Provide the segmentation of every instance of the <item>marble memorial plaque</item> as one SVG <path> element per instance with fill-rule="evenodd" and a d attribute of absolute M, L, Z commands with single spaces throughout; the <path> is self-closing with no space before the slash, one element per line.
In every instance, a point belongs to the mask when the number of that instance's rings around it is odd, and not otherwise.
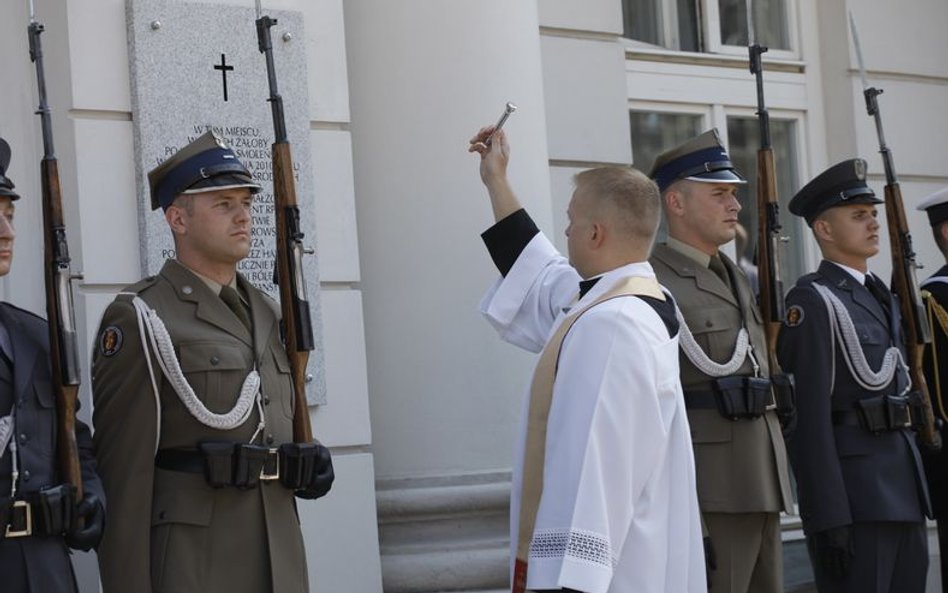
<path fill-rule="evenodd" d="M 208 130 L 215 130 L 233 150 L 264 188 L 254 199 L 250 255 L 237 268 L 253 284 L 279 301 L 279 290 L 272 280 L 276 254 L 271 152 L 274 133 L 265 56 L 258 50 L 255 7 L 169 0 L 127 0 L 127 18 L 131 88 L 137 174 L 142 267 L 145 274 L 156 274 L 167 258 L 174 257 L 174 243 L 161 210 L 151 211 L 147 173 L 163 160 Z M 306 247 L 315 249 L 315 218 L 309 130 L 305 43 L 302 13 L 267 10 L 263 12 L 278 21 L 271 31 L 279 92 L 283 98 L 287 131 L 293 156 L 296 186 Z M 307 400 L 312 405 L 325 403 L 325 379 L 317 256 L 304 255 L 304 268 L 316 347 L 309 358 Z"/>

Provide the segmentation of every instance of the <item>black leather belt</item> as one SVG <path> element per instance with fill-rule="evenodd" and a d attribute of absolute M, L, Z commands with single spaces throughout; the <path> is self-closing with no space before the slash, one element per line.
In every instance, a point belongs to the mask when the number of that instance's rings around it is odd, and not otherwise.
<path fill-rule="evenodd" d="M 207 476 L 207 453 L 194 449 L 160 449 L 155 456 L 155 465 L 161 469 L 173 471 L 198 474 Z M 270 447 L 261 452 L 265 457 L 260 468 L 257 479 L 261 481 L 271 481 L 279 479 L 281 466 L 279 448 Z M 230 458 L 224 463 L 231 464 Z"/>
<path fill-rule="evenodd" d="M 684 400 L 687 409 L 717 409 L 717 405 L 715 399 L 715 394 L 709 390 L 690 390 L 684 392 Z"/>
<path fill-rule="evenodd" d="M 54 487 L 46 488 L 42 491 L 26 493 L 16 499 L 0 498 L 0 539 L 40 536 L 59 535 L 71 527 L 75 493 L 74 489 L 67 484 Z"/>
<path fill-rule="evenodd" d="M 831 412 L 832 424 L 835 426 L 851 426 L 862 427 L 863 423 L 860 417 L 860 412 L 853 410 L 834 410 Z"/>
<path fill-rule="evenodd" d="M 201 452 L 191 449 L 159 449 L 155 457 L 155 465 L 160 468 L 165 470 L 199 474 L 204 474 L 204 458 Z"/>

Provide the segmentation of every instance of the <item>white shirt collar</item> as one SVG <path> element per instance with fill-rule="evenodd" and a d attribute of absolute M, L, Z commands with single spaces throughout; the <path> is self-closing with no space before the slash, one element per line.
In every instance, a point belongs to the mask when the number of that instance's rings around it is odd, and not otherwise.
<path fill-rule="evenodd" d="M 851 267 L 845 265 L 831 260 L 827 260 L 845 271 L 855 279 L 860 285 L 865 285 L 866 276 L 872 272 L 868 272 L 864 273 Z"/>

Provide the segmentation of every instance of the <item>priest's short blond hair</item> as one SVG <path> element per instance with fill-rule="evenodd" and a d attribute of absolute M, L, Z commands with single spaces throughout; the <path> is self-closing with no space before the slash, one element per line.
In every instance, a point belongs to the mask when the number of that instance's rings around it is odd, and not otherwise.
<path fill-rule="evenodd" d="M 660 221 L 661 203 L 660 193 L 656 184 L 643 173 L 632 167 L 606 166 L 583 171 L 573 176 L 577 194 L 588 204 L 590 215 L 601 220 L 615 229 L 618 234 L 636 243 L 643 242 L 650 244 L 653 240 Z"/>

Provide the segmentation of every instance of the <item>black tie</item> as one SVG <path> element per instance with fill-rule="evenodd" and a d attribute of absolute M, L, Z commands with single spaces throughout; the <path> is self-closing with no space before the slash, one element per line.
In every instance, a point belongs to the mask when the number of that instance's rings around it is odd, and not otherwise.
<path fill-rule="evenodd" d="M 252 323 L 249 315 L 236 290 L 229 286 L 223 286 L 220 292 L 220 297 L 224 302 L 235 314 L 247 329 L 252 332 Z"/>
<path fill-rule="evenodd" d="M 708 268 L 720 278 L 729 291 L 733 292 L 729 275 L 722 259 L 718 253 L 710 257 Z"/>
<path fill-rule="evenodd" d="M 889 311 L 891 304 L 891 293 L 881 280 L 872 275 L 867 274 L 865 278 L 865 286 L 881 305 L 884 311 Z"/>

